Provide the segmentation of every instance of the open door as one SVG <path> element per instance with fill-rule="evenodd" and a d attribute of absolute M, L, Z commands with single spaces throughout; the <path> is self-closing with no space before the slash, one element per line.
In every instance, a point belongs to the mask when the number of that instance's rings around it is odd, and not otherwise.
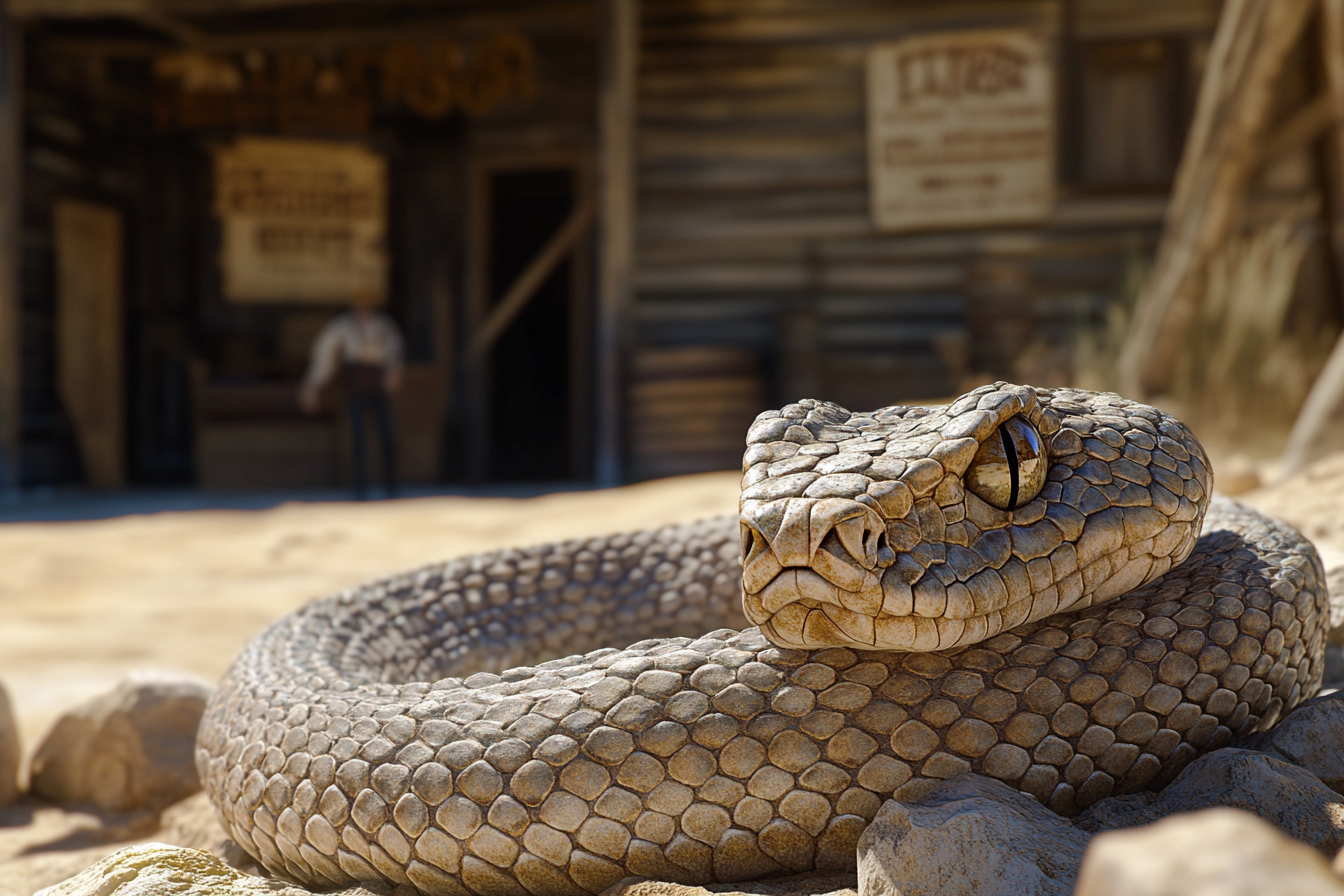
<path fill-rule="evenodd" d="M 56 258 L 58 387 L 64 405 L 75 431 L 87 483 L 94 488 L 116 488 L 125 484 L 125 423 L 123 373 L 123 227 L 121 213 L 113 208 L 75 200 L 57 200 L 54 210 L 55 254 Z"/>
<path fill-rule="evenodd" d="M 594 209 L 582 166 L 575 162 L 534 160 L 522 163 L 479 168 L 475 179 L 477 219 L 472 284 L 472 337 L 468 352 L 474 404 L 469 462 L 470 478 L 495 481 L 552 481 L 590 477 L 591 305 L 589 283 L 589 248 Z"/>

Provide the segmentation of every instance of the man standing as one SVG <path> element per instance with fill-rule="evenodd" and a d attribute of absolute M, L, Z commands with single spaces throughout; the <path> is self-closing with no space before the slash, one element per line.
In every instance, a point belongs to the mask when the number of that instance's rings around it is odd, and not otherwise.
<path fill-rule="evenodd" d="M 312 348 L 310 365 L 299 394 L 300 406 L 311 415 L 320 409 L 320 391 L 340 369 L 349 397 L 353 476 L 356 499 L 364 500 L 367 496 L 365 473 L 365 423 L 369 413 L 373 415 L 381 440 L 384 483 L 388 498 L 396 495 L 396 453 L 389 399 L 400 387 L 403 369 L 403 339 L 395 323 L 385 314 L 377 310 L 370 299 L 361 299 L 347 312 L 330 321 L 321 331 Z"/>

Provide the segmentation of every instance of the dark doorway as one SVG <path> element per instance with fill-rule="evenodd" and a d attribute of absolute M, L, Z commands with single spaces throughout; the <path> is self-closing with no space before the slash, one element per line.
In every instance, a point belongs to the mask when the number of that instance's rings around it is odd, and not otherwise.
<path fill-rule="evenodd" d="M 582 478 L 584 464 L 575 450 L 575 344 L 583 326 L 583 304 L 575 294 L 574 260 L 568 258 L 559 264 L 492 348 L 489 364 L 487 477 L 493 480 L 552 480 Z M 489 257 L 487 262 L 489 307 L 494 308 L 519 276 L 559 230 L 573 210 L 576 197 L 576 172 L 568 167 L 494 172 L 489 181 Z"/>

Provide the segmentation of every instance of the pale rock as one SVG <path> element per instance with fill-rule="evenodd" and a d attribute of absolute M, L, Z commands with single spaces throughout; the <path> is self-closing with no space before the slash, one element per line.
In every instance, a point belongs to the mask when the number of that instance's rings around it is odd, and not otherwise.
<path fill-rule="evenodd" d="M 310 891 L 288 883 L 250 876 L 230 867 L 211 854 L 198 850 L 157 843 L 146 843 L 125 848 L 107 857 L 70 879 L 39 891 L 35 896 L 310 896 Z M 366 889 L 361 886 L 338 891 L 339 896 L 374 896 L 378 894 L 414 895 L 415 891 L 407 887 Z"/>
<path fill-rule="evenodd" d="M 1079 873 L 1075 896 L 1344 896 L 1344 885 L 1321 855 L 1306 845 L 1294 841 L 1251 813 L 1227 808 L 1214 808 L 1167 818 L 1142 828 L 1098 834 L 1089 844 Z"/>
<path fill-rule="evenodd" d="M 858 841 L 859 896 L 1069 896 L 1089 836 L 1027 796 L 998 781 L 974 774 L 961 776 L 941 784 L 914 804 L 888 800 Z"/>
<path fill-rule="evenodd" d="M 1309 771 L 1337 793 L 1344 793 L 1344 724 L 1344 692 L 1309 700 L 1294 710 L 1269 731 L 1245 742 L 1244 746 L 1284 759 Z"/>
<path fill-rule="evenodd" d="M 1326 572 L 1326 585 L 1329 598 L 1329 627 L 1327 637 L 1327 644 L 1334 646 L 1344 646 L 1344 566 L 1336 566 Z"/>
<path fill-rule="evenodd" d="M 6 687 L 0 682 L 0 807 L 10 804 L 18 795 L 18 778 L 21 750 L 17 723 Z"/>
<path fill-rule="evenodd" d="M 750 883 L 712 884 L 703 887 L 651 880 L 641 877 L 627 877 L 602 892 L 601 896 L 720 896 L 857 896 L 855 874 L 843 872 L 814 872 Z"/>
<path fill-rule="evenodd" d="M 194 760 L 195 735 L 211 687 L 194 678 L 163 673 L 140 673 L 129 676 L 110 692 L 90 699 L 58 718 L 37 749 L 30 767 L 30 790 L 36 795 L 59 804 L 90 804 L 106 810 L 158 809 L 201 790 Z"/>
<path fill-rule="evenodd" d="M 1344 686 L 1344 647 L 1337 645 L 1327 644 L 1325 651 L 1324 671 L 1321 694 L 1324 695 L 1336 692 Z"/>
<path fill-rule="evenodd" d="M 248 874 L 265 875 L 264 868 L 249 854 L 231 839 L 221 824 L 217 813 L 206 794 L 201 792 L 170 806 L 159 815 L 159 827 L 154 839 L 174 845 L 207 851 L 221 858 L 227 864 Z"/>
<path fill-rule="evenodd" d="M 1315 847 L 1321 854 L 1332 858 L 1344 843 L 1344 800 L 1312 773 L 1278 757 L 1246 749 L 1224 748 L 1195 759 L 1171 784 L 1159 793 L 1141 793 L 1104 799 L 1073 820 L 1077 827 L 1095 833 L 1150 824 L 1168 816 L 1221 806 L 1253 812 L 1289 836 Z"/>

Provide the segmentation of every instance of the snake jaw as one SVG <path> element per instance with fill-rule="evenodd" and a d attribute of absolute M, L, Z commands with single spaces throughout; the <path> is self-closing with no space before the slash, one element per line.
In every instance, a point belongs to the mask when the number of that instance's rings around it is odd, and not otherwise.
<path fill-rule="evenodd" d="M 886 602 L 883 584 L 884 571 L 896 563 L 896 554 L 887 543 L 887 522 L 873 504 L 842 498 L 794 498 L 745 508 L 739 520 L 743 558 L 744 607 L 751 621 L 769 626 L 780 640 L 807 646 L 822 638 L 875 648 L 875 622 Z"/>

